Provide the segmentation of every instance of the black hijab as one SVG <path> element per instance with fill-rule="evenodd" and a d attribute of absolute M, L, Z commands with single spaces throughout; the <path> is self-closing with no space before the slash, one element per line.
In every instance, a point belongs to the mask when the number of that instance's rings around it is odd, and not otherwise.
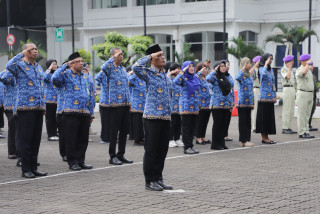
<path fill-rule="evenodd" d="M 260 61 L 259 66 L 260 67 L 258 68 L 263 67 L 265 66 L 265 62 L 267 61 L 270 56 L 272 56 L 272 54 L 268 53 L 264 53 L 261 58 Z M 267 68 L 268 71 L 271 71 L 271 65 L 268 65 Z M 258 70 L 258 77 L 260 83 L 260 73 Z"/>
<path fill-rule="evenodd" d="M 223 96 L 227 96 L 231 91 L 231 85 L 227 77 L 226 73 L 221 73 L 220 69 L 220 65 L 216 71 L 216 75 L 219 85 L 220 89 L 222 92 Z M 226 65 L 226 61 L 224 60 L 220 62 L 219 65 L 223 64 Z"/>
<path fill-rule="evenodd" d="M 51 65 L 54 61 L 55 62 L 57 63 L 57 61 L 53 59 L 50 59 L 46 61 L 46 68 L 48 69 Z M 52 74 L 55 70 L 51 69 Z"/>

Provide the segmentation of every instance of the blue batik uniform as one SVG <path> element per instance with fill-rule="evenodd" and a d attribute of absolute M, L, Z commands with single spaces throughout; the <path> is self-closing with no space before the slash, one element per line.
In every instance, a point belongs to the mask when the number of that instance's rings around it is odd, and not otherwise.
<path fill-rule="evenodd" d="M 229 95 L 230 97 L 230 103 L 231 101 L 230 105 L 230 109 L 232 109 L 234 107 L 235 103 L 234 88 L 234 81 L 233 77 L 229 74 L 227 77 L 230 83 L 231 87 L 231 91 Z"/>
<path fill-rule="evenodd" d="M 138 112 L 143 113 L 145 104 L 146 94 L 146 84 L 143 80 L 139 79 L 137 75 L 135 74 L 131 74 L 133 75 L 129 76 L 129 84 L 132 91 L 131 96 L 131 112 Z"/>
<path fill-rule="evenodd" d="M 182 95 L 179 100 L 179 110 L 180 114 L 198 114 L 199 112 L 199 95 L 200 87 L 197 88 L 192 95 L 188 98 L 187 89 L 186 83 L 187 77 L 185 77 L 183 72 L 181 72 L 173 80 L 176 84 L 181 86 L 181 89 Z M 198 78 L 198 76 L 194 75 L 194 78 Z"/>
<path fill-rule="evenodd" d="M 230 97 L 230 92 L 227 96 L 223 96 L 221 89 L 220 89 L 216 74 L 213 70 L 206 78 L 207 81 L 212 84 L 212 91 L 210 103 L 210 108 L 213 109 L 228 109 L 232 108 L 233 103 L 233 99 L 231 95 Z M 228 79 L 230 82 L 229 78 Z"/>
<path fill-rule="evenodd" d="M 11 72 L 7 71 L 4 71 L 0 73 L 0 81 L 5 85 L 4 101 L 4 110 L 13 111 L 14 108 L 16 103 L 17 98 L 17 94 L 16 81 L 14 77 Z M 2 76 L 6 73 L 7 73 L 7 77 L 5 81 L 5 79 L 2 79 Z"/>
<path fill-rule="evenodd" d="M 149 119 L 153 119 L 170 120 L 171 118 L 171 103 L 170 88 L 171 90 L 170 83 L 170 79 L 166 76 L 165 72 L 153 67 L 147 68 L 147 64 L 150 60 L 151 56 L 149 55 L 139 59 L 131 68 L 138 77 L 146 82 L 147 93 L 146 94 L 146 102 L 144 111 L 143 118 Z"/>
<path fill-rule="evenodd" d="M 199 96 L 200 108 L 201 110 L 206 109 L 210 109 L 210 100 L 211 96 L 210 92 L 210 88 L 209 88 L 211 84 L 208 83 L 206 79 L 202 79 L 201 76 L 201 72 L 199 72 L 196 74 L 199 79 L 200 79 L 200 89 Z"/>
<path fill-rule="evenodd" d="M 57 107 L 56 114 L 62 114 L 63 110 L 64 102 L 64 95 L 65 87 L 63 86 L 61 87 L 57 87 Z"/>
<path fill-rule="evenodd" d="M 7 63 L 6 68 L 8 70 L 13 74 L 16 79 L 17 87 L 17 95 L 18 97 L 16 107 L 13 111 L 20 110 L 45 110 L 44 96 L 43 81 L 43 71 L 40 65 L 36 61 L 34 66 L 30 63 L 25 61 L 21 61 L 23 57 L 22 52 L 14 57 Z M 5 73 L 2 79 L 7 79 L 9 75 Z"/>
<path fill-rule="evenodd" d="M 181 91 L 181 87 L 173 82 L 174 78 L 175 77 L 171 77 L 171 81 L 172 93 L 171 108 L 172 110 L 171 114 L 179 114 L 179 101 L 182 95 Z"/>
<path fill-rule="evenodd" d="M 129 106 L 130 106 L 130 100 L 129 83 L 127 74 L 126 69 L 122 66 L 116 66 L 114 63 L 114 58 L 110 58 L 109 60 L 104 63 L 101 67 L 101 70 L 104 72 L 107 77 L 108 83 L 107 85 L 109 94 L 108 99 L 108 107 Z"/>
<path fill-rule="evenodd" d="M 67 69 L 67 64 L 63 64 L 57 71 L 55 71 L 52 77 L 52 82 L 58 87 L 64 88 L 63 96 L 64 94 L 63 110 L 62 110 L 64 114 L 77 114 L 90 115 L 93 119 L 94 115 L 94 107 L 95 103 L 94 96 L 94 91 L 91 83 L 90 82 L 89 76 L 81 72 L 80 75 L 70 69 Z"/>
<path fill-rule="evenodd" d="M 240 70 L 235 79 L 238 81 L 239 85 L 239 89 L 237 103 L 237 107 L 247 107 L 252 108 L 254 107 L 254 103 L 253 84 L 253 79 L 249 73 L 249 76 L 246 76 L 242 70 Z"/>
<path fill-rule="evenodd" d="M 95 79 L 97 83 L 101 88 L 101 91 L 99 105 L 103 107 L 108 107 L 110 103 L 109 96 L 109 86 L 108 79 L 105 73 L 106 72 L 100 71 L 95 77 Z"/>
<path fill-rule="evenodd" d="M 51 80 L 53 73 L 52 74 L 50 70 L 47 70 L 44 74 L 44 84 L 45 82 L 44 90 L 45 96 L 44 94 L 45 99 L 45 103 L 52 103 L 56 104 L 57 102 L 57 95 L 58 91 L 57 87 L 53 84 Z"/>
<path fill-rule="evenodd" d="M 275 80 L 275 78 L 273 70 L 272 68 L 269 72 L 266 67 L 260 67 L 259 69 L 260 77 L 260 81 L 261 85 L 260 86 L 259 101 L 262 102 L 275 102 L 276 100 Z"/>
<path fill-rule="evenodd" d="M 1 81 L 0 84 L 0 107 L 3 107 L 4 101 L 5 86 L 4 85 Z"/>

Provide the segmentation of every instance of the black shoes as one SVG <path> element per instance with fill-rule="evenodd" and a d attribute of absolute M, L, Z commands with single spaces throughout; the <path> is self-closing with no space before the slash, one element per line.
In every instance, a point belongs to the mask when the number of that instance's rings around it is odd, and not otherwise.
<path fill-rule="evenodd" d="M 232 141 L 234 140 L 228 137 L 225 137 L 225 141 Z"/>
<path fill-rule="evenodd" d="M 136 141 L 135 139 L 134 144 L 136 146 L 144 146 L 144 141 Z"/>
<path fill-rule="evenodd" d="M 200 142 L 196 140 L 196 144 L 203 145 L 207 144 L 204 142 L 206 141 L 202 141 Z"/>
<path fill-rule="evenodd" d="M 283 129 L 282 132 L 282 134 L 297 134 L 297 132 L 295 131 L 290 130 L 292 129 Z"/>
<path fill-rule="evenodd" d="M 164 184 L 162 180 L 157 181 L 157 183 L 165 190 L 173 190 L 173 187 L 171 186 L 167 186 L 169 185 Z"/>
<path fill-rule="evenodd" d="M 118 165 L 122 165 L 123 163 L 116 157 L 114 157 L 109 160 L 109 164 Z"/>
<path fill-rule="evenodd" d="M 205 145 L 206 144 L 211 144 L 211 141 L 209 140 L 205 140 L 207 141 L 203 141 Z"/>
<path fill-rule="evenodd" d="M 225 148 L 223 147 L 211 147 L 212 150 L 225 150 Z"/>
<path fill-rule="evenodd" d="M 17 167 L 21 167 L 22 165 L 21 160 L 19 158 L 16 164 Z"/>
<path fill-rule="evenodd" d="M 35 175 L 30 171 L 26 172 L 22 172 L 22 177 L 27 178 L 35 178 Z"/>
<path fill-rule="evenodd" d="M 82 164 L 79 163 L 80 168 L 83 169 L 91 169 L 94 167 L 92 165 Z"/>
<path fill-rule="evenodd" d="M 67 162 L 67 156 L 63 156 L 62 159 L 62 161 Z"/>
<path fill-rule="evenodd" d="M 187 150 L 184 150 L 184 154 L 190 154 L 188 155 L 197 154 L 199 153 L 199 151 L 192 148 L 188 148 Z"/>
<path fill-rule="evenodd" d="M 8 159 L 17 159 L 17 156 L 15 155 L 8 155 Z"/>
<path fill-rule="evenodd" d="M 262 140 L 262 143 L 265 144 L 276 144 L 276 141 L 266 141 Z"/>
<path fill-rule="evenodd" d="M 123 155 L 123 157 L 118 157 L 118 161 L 119 159 L 122 163 L 127 164 L 131 164 L 134 162 L 131 160 L 126 159 Z"/>
<path fill-rule="evenodd" d="M 49 173 L 45 172 L 42 172 L 38 170 L 33 170 L 32 173 L 36 176 L 45 176 Z"/>
<path fill-rule="evenodd" d="M 150 183 L 146 183 L 145 188 L 146 190 L 155 191 L 162 191 L 165 189 L 157 182 L 148 182 Z"/>
<path fill-rule="evenodd" d="M 78 171 L 82 169 L 78 164 L 76 164 L 69 166 L 69 170 L 70 169 L 74 171 Z"/>
<path fill-rule="evenodd" d="M 313 138 L 315 137 L 308 134 L 310 133 L 305 133 L 301 135 L 299 135 L 299 138 L 303 138 L 308 139 Z"/>
<path fill-rule="evenodd" d="M 318 128 L 313 128 L 311 125 L 309 128 L 309 131 L 318 131 Z"/>

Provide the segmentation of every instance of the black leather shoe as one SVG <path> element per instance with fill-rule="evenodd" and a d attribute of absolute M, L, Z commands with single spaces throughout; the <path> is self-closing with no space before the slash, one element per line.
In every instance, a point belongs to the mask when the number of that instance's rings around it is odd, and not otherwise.
<path fill-rule="evenodd" d="M 45 176 L 49 173 L 45 172 L 42 172 L 38 170 L 35 170 L 31 172 L 36 176 Z"/>
<path fill-rule="evenodd" d="M 82 168 L 80 169 L 91 169 L 94 167 L 91 165 L 84 164 L 80 164 L 78 165 Z"/>
<path fill-rule="evenodd" d="M 169 185 L 164 184 L 162 180 L 157 181 L 157 183 L 165 190 L 173 190 L 173 187 L 171 186 L 167 186 Z"/>
<path fill-rule="evenodd" d="M 222 147 L 225 149 L 230 149 L 226 146 Z"/>
<path fill-rule="evenodd" d="M 126 159 L 123 155 L 123 157 L 118 157 L 118 158 L 122 163 L 127 164 L 131 164 L 134 162 L 131 160 Z"/>
<path fill-rule="evenodd" d="M 145 186 L 146 190 L 155 191 L 163 191 L 163 187 L 158 184 L 160 183 L 156 182 L 149 182 L 148 184 L 147 182 Z"/>
<path fill-rule="evenodd" d="M 224 150 L 226 148 L 222 147 L 211 147 L 212 150 Z"/>
<path fill-rule="evenodd" d="M 63 156 L 62 159 L 62 161 L 67 162 L 67 156 Z"/>
<path fill-rule="evenodd" d="M 291 133 L 292 134 L 297 134 L 297 132 L 292 130 L 293 129 L 288 129 Z"/>
<path fill-rule="evenodd" d="M 205 145 L 205 141 L 200 142 L 196 140 L 196 144 L 203 145 Z"/>
<path fill-rule="evenodd" d="M 26 172 L 22 172 L 22 177 L 27 178 L 35 178 L 35 175 L 30 171 Z"/>
<path fill-rule="evenodd" d="M 81 168 L 78 164 L 73 164 L 75 165 L 73 165 L 68 168 L 74 171 L 78 171 L 82 169 Z"/>
<path fill-rule="evenodd" d="M 17 167 L 21 167 L 22 165 L 21 160 L 19 158 L 16 164 Z"/>
<path fill-rule="evenodd" d="M 225 141 L 233 141 L 233 139 L 227 137 L 226 136 Z"/>
<path fill-rule="evenodd" d="M 122 165 L 123 163 L 116 157 L 114 157 L 109 160 L 109 164 L 118 165 Z"/>
<path fill-rule="evenodd" d="M 206 144 L 211 144 L 211 141 L 209 140 L 205 141 L 203 141 L 205 145 Z"/>
<path fill-rule="evenodd" d="M 304 135 L 299 135 L 299 138 L 303 138 L 308 139 L 313 138 L 315 137 L 310 135 L 307 133 L 302 134 Z"/>
<path fill-rule="evenodd" d="M 137 146 L 144 146 L 144 142 L 142 141 L 134 141 L 134 145 Z"/>
<path fill-rule="evenodd" d="M 265 144 L 276 144 L 276 141 L 266 141 L 262 140 L 262 143 Z"/>
<path fill-rule="evenodd" d="M 40 166 L 40 163 L 37 163 L 37 166 Z"/>
<path fill-rule="evenodd" d="M 314 128 L 311 126 L 310 128 L 309 126 L 309 131 L 318 131 L 318 128 Z"/>

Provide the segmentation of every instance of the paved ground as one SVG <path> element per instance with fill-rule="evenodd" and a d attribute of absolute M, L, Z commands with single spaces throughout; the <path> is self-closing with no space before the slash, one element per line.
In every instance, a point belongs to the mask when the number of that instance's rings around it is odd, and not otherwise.
<path fill-rule="evenodd" d="M 237 117 L 232 118 L 229 135 L 235 140 L 227 144 L 231 150 L 221 151 L 211 151 L 209 145 L 195 147 L 201 151 L 200 155 L 188 156 L 183 154 L 181 148 L 170 148 L 166 162 L 164 174 L 166 182 L 174 186 L 175 191 L 153 192 L 144 190 L 144 181 L 142 171 L 142 165 L 143 147 L 133 146 L 132 140 L 128 142 L 126 156 L 136 162 L 132 165 L 112 166 L 108 164 L 108 145 L 99 144 L 99 136 L 92 136 L 95 142 L 89 144 L 87 155 L 87 163 L 94 165 L 95 169 L 88 171 L 72 172 L 68 170 L 66 163 L 62 161 L 58 154 L 58 142 L 46 142 L 46 134 L 43 135 L 39 158 L 41 165 L 39 169 L 48 171 L 50 175 L 44 178 L 27 180 L 20 177 L 20 169 L 15 166 L 15 161 L 7 159 L 7 151 L 6 140 L 0 140 L 0 213 L 140 213 L 276 213 L 320 213 L 320 160 L 319 156 L 320 146 L 319 140 L 320 132 L 314 132 L 316 139 L 312 140 L 299 140 L 297 135 L 281 135 L 281 119 L 280 115 L 281 107 L 276 107 L 277 123 L 277 135 L 271 138 L 278 141 L 278 145 L 262 145 L 258 134 L 252 134 L 252 142 L 257 143 L 255 148 L 240 148 L 238 140 Z M 93 125 L 94 130 L 99 131 L 99 114 Z M 314 127 L 320 127 L 320 120 L 314 120 Z M 211 139 L 211 131 L 207 131 L 207 137 Z M 211 120 L 208 130 L 211 130 Z M 295 120 L 294 129 L 297 129 Z"/>

